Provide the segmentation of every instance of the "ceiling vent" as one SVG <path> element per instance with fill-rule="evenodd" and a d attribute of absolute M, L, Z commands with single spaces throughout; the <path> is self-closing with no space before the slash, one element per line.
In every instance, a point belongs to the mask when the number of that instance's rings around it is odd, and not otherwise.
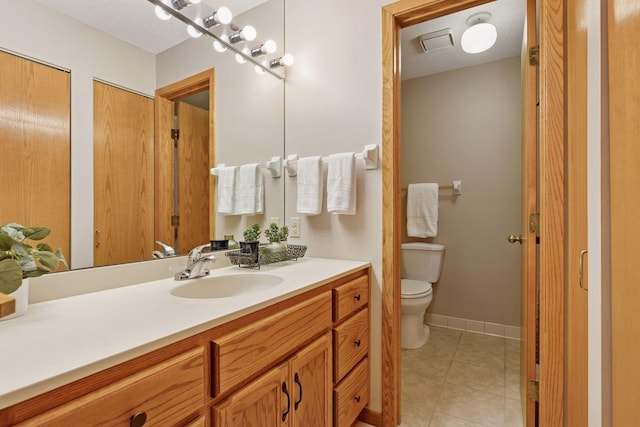
<path fill-rule="evenodd" d="M 424 53 L 429 53 L 433 51 L 451 47 L 455 46 L 455 41 L 452 29 L 449 28 L 433 32 L 419 36 L 418 39 L 421 47 Z"/>

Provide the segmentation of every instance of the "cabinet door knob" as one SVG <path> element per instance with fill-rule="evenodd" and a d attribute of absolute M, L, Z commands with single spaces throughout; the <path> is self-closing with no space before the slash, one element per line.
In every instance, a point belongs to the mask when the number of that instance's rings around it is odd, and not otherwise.
<path fill-rule="evenodd" d="M 359 339 L 357 339 L 354 343 L 356 347 L 359 347 L 361 344 L 361 340 Z"/>
<path fill-rule="evenodd" d="M 354 298 L 356 301 L 360 301 L 361 297 L 361 296 L 362 295 L 358 294 L 354 296 Z"/>
<path fill-rule="evenodd" d="M 131 417 L 130 424 L 131 427 L 143 427 L 147 420 L 147 416 L 146 412 L 139 412 L 137 413 Z"/>
<path fill-rule="evenodd" d="M 361 397 L 358 395 L 359 396 L 355 396 L 354 399 L 358 404 L 361 400 Z"/>

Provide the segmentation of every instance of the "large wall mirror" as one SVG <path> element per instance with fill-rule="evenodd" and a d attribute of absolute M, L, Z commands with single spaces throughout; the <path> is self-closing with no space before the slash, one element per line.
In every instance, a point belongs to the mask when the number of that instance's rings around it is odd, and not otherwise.
<path fill-rule="evenodd" d="M 238 166 L 250 163 L 265 163 L 275 156 L 284 156 L 284 81 L 267 73 L 257 74 L 252 63 L 239 64 L 232 51 L 217 53 L 210 37 L 190 38 L 185 24 L 176 20 L 161 21 L 154 14 L 154 5 L 146 0 L 104 2 L 100 0 L 23 0 L 6 5 L 0 20 L 0 54 L 31 61 L 37 65 L 60 70 L 66 76 L 61 83 L 45 81 L 43 87 L 56 87 L 68 100 L 57 103 L 67 128 L 69 145 L 61 155 L 69 161 L 59 161 L 49 155 L 45 160 L 53 167 L 32 166 L 17 153 L 14 175 L 25 174 L 12 180 L 11 187 L 2 192 L 3 203 L 15 194 L 29 195 L 38 181 L 49 182 L 65 195 L 53 196 L 69 209 L 51 209 L 51 222 L 34 224 L 29 216 L 17 218 L 5 208 L 0 214 L 0 222 L 20 222 L 24 225 L 52 226 L 55 236 L 57 223 L 69 224 L 67 243 L 54 243 L 64 247 L 73 269 L 151 259 L 157 232 L 157 217 L 169 218 L 177 212 L 150 212 L 142 207 L 145 200 L 156 208 L 158 196 L 153 188 L 158 183 L 157 154 L 153 144 L 140 150 L 143 161 L 127 162 L 134 154 L 122 150 L 120 160 L 105 152 L 95 141 L 107 129 L 106 146 L 117 144 L 128 149 L 165 131 L 157 129 L 157 91 L 204 73 L 210 75 L 211 87 L 204 88 L 197 96 L 176 96 L 171 100 L 183 111 L 193 108 L 207 112 L 211 129 L 204 137 L 212 152 L 189 151 L 186 158 L 201 169 L 221 163 Z M 264 213 L 255 216 L 222 215 L 215 212 L 215 179 L 210 177 L 208 216 L 210 227 L 203 227 L 202 237 L 177 242 L 180 253 L 185 253 L 200 239 L 200 243 L 230 234 L 240 237 L 247 226 L 256 222 L 266 226 L 273 218 L 284 219 L 284 177 L 274 178 L 264 169 Z M 256 28 L 259 40 L 273 39 L 280 47 L 284 41 L 284 0 L 235 1 L 226 5 L 217 0 L 203 0 L 202 4 L 212 11 L 224 5 L 234 13 L 233 25 L 240 28 L 249 24 Z M 129 209 L 132 215 L 145 211 L 137 226 L 126 227 L 132 243 L 144 238 L 152 244 L 132 259 L 112 257 L 104 261 L 96 259 L 96 245 L 109 245 L 109 233 L 97 227 L 100 215 Z M 134 114 L 109 104 L 123 92 L 141 101 L 132 109 L 143 117 L 151 115 L 152 129 L 144 128 L 130 135 L 119 133 L 115 116 L 131 121 Z M 121 173 L 142 181 L 140 195 L 116 206 L 122 199 L 109 176 Z M 6 124 L 15 119 L 16 102 L 7 96 L 7 85 L 0 88 L 0 120 Z M 45 97 L 35 95 L 44 105 L 44 116 L 38 116 L 35 126 L 52 134 L 49 143 L 60 128 L 48 126 L 48 107 L 54 103 Z M 38 197 L 14 198 L 29 212 L 38 212 Z M 183 201 L 197 184 L 183 167 Z M 32 70 L 19 65 L 3 70 L 3 74 L 25 74 L 28 79 L 36 78 Z M 179 223 L 200 228 L 188 209 L 181 208 Z M 114 244 L 110 251 L 122 255 L 133 243 Z M 102 191 L 112 191 L 111 199 L 96 201 Z M 98 178 L 100 170 L 107 171 L 105 181 Z M 25 92 L 22 98 L 34 99 L 34 94 Z M 140 175 L 150 170 L 152 175 L 141 180 Z M 95 113 L 102 106 L 102 116 Z M 188 132 L 196 126 L 187 124 Z M 193 200 L 199 201 L 203 197 L 196 195 Z"/>

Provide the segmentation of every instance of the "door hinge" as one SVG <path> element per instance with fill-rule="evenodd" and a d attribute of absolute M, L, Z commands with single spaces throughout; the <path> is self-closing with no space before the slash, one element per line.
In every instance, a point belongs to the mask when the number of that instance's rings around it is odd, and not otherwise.
<path fill-rule="evenodd" d="M 171 129 L 171 138 L 175 140 L 179 139 L 179 129 Z"/>
<path fill-rule="evenodd" d="M 527 384 L 527 399 L 535 401 L 539 401 L 539 382 L 536 380 L 529 380 Z"/>
<path fill-rule="evenodd" d="M 529 216 L 529 231 L 539 237 L 540 233 L 540 214 L 538 213 L 531 213 Z"/>
<path fill-rule="evenodd" d="M 532 65 L 538 65 L 539 63 L 539 46 L 534 46 L 529 49 L 529 64 Z"/>
<path fill-rule="evenodd" d="M 177 215 L 172 215 L 171 218 L 171 226 L 175 227 L 179 226 L 179 216 Z"/>

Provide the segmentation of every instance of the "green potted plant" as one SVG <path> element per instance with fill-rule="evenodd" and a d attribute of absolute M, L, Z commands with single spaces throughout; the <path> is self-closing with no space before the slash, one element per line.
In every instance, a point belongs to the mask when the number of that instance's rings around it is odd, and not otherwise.
<path fill-rule="evenodd" d="M 241 251 L 245 253 L 254 254 L 254 262 L 258 262 L 259 254 L 259 238 L 261 234 L 260 225 L 258 224 L 253 224 L 246 229 L 243 234 L 245 240 L 242 242 L 240 242 Z"/>
<path fill-rule="evenodd" d="M 28 279 L 32 277 L 38 277 L 48 272 L 57 270 L 60 264 L 68 268 L 67 262 L 60 249 L 55 251 L 46 243 L 42 242 L 33 247 L 26 241 L 41 241 L 51 233 L 51 229 L 44 227 L 26 227 L 13 223 L 9 223 L 0 227 L 0 293 L 10 295 L 16 299 L 16 312 L 12 315 L 4 318 L 14 317 L 25 313 L 28 305 Z"/>
<path fill-rule="evenodd" d="M 277 253 L 286 252 L 286 246 L 282 242 L 287 240 L 288 236 L 288 229 L 287 225 L 280 227 L 275 223 L 271 223 L 268 229 L 264 231 L 265 236 L 269 239 L 269 243 L 265 249 L 267 251 L 271 253 Z"/>

